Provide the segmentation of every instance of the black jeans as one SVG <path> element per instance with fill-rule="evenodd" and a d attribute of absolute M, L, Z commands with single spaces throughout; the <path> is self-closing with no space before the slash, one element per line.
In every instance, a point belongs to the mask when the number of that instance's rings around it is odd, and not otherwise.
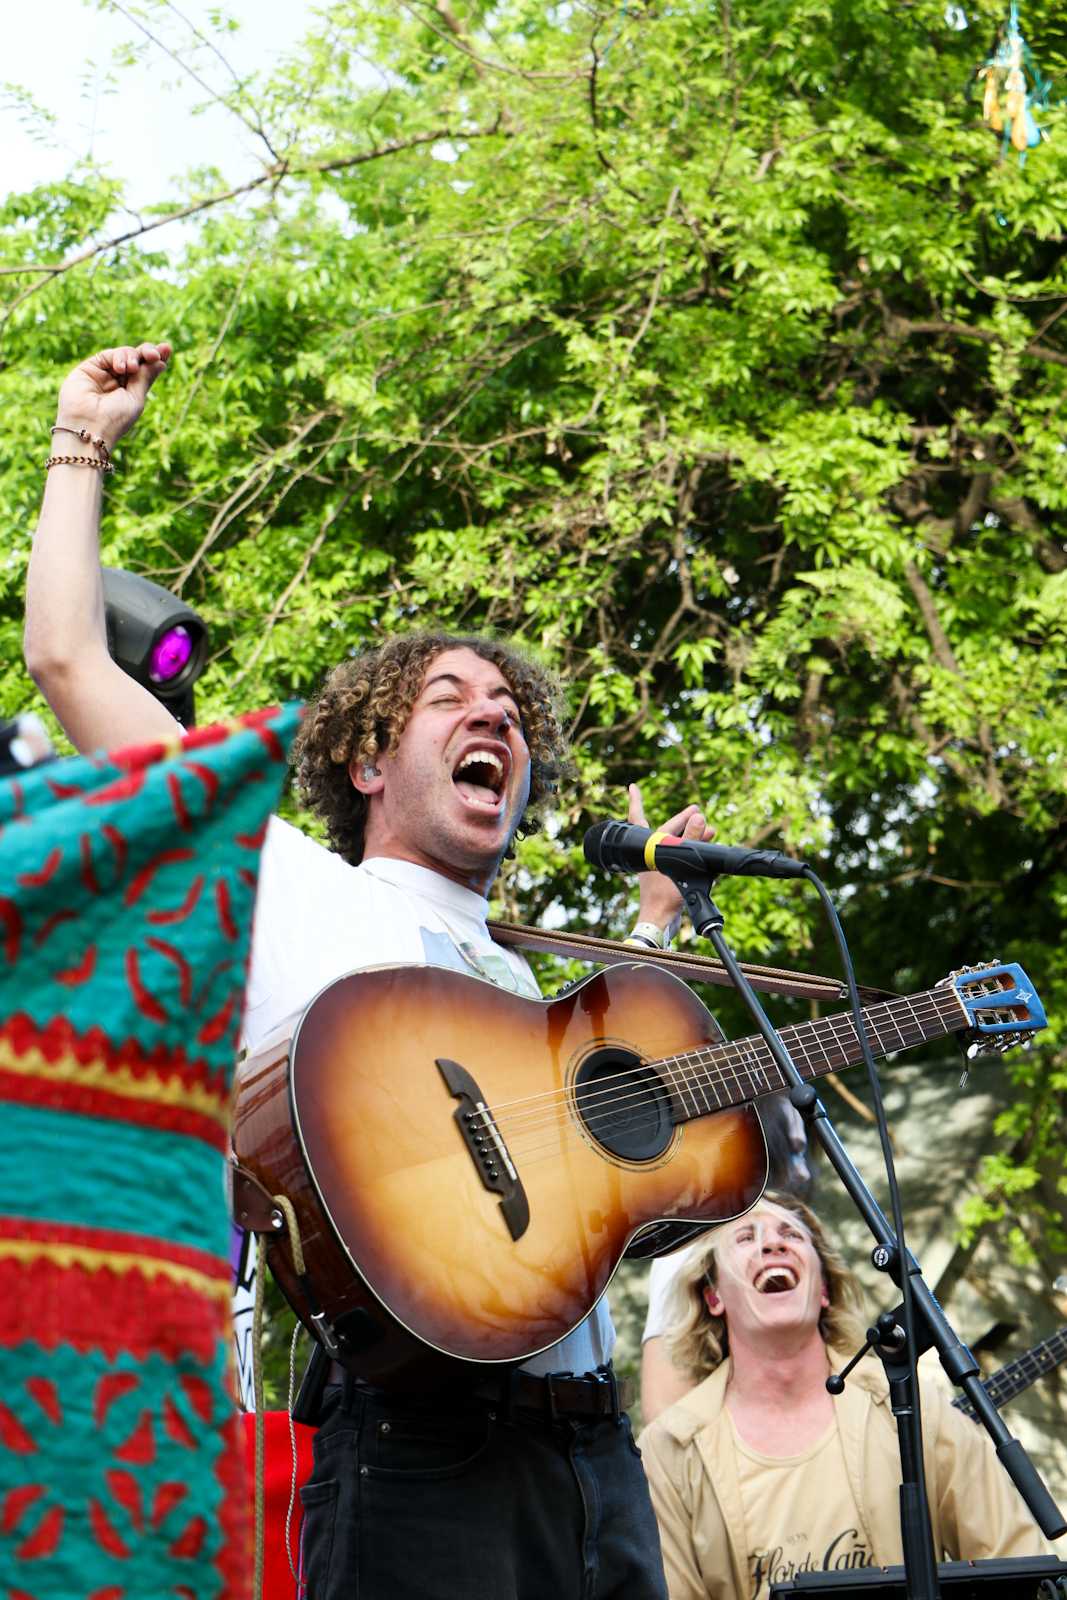
<path fill-rule="evenodd" d="M 454 1408 L 347 1387 L 329 1406 L 314 1439 L 315 1470 L 301 1493 L 304 1510 L 302 1554 L 307 1600 L 667 1600 L 658 1533 L 629 1419 L 552 1420 L 516 1409 L 510 1418 L 486 1401 L 466 1400 Z"/>

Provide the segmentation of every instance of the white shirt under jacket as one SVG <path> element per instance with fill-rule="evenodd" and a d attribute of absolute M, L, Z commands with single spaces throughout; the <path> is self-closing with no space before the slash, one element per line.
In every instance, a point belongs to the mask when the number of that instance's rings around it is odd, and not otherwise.
<path fill-rule="evenodd" d="M 367 966 L 396 963 L 444 966 L 469 974 L 473 969 L 459 946 L 469 944 L 485 976 L 533 996 L 539 992 L 526 960 L 517 952 L 494 943 L 487 930 L 488 900 L 424 867 L 395 859 L 371 858 L 354 867 L 289 824 L 273 817 L 269 823 L 260 866 L 244 1024 L 244 1043 L 251 1052 L 278 1025 L 307 1006 L 320 990 L 341 976 Z M 586 1372 L 609 1360 L 616 1336 L 604 1298 L 584 1323 L 557 1345 L 530 1359 L 525 1369 L 540 1374 L 557 1371 Z"/>

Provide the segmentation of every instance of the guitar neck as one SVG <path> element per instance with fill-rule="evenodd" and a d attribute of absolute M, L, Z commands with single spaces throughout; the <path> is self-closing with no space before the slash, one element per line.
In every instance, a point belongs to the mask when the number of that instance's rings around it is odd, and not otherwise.
<path fill-rule="evenodd" d="M 663 1059 L 656 1064 L 672 1090 L 672 1117 L 676 1124 L 761 1098 L 787 1086 L 784 1076 L 761 1035 L 752 1036 Z M 874 1054 L 883 1055 L 953 1033 L 968 1025 L 967 1011 L 952 987 L 939 987 L 913 996 L 896 998 L 873 1005 L 862 1012 L 866 1034 Z M 803 1079 L 814 1079 L 861 1061 L 863 1049 L 850 1011 L 780 1029 L 780 1037 Z"/>
<path fill-rule="evenodd" d="M 983 1386 L 995 1406 L 1000 1407 L 1032 1385 L 1037 1379 L 1052 1370 L 1067 1358 L 1067 1326 L 1038 1344 L 1019 1358 L 1007 1364 L 983 1380 Z M 953 1406 L 975 1420 L 974 1410 L 966 1396 L 960 1395 L 952 1401 Z"/>

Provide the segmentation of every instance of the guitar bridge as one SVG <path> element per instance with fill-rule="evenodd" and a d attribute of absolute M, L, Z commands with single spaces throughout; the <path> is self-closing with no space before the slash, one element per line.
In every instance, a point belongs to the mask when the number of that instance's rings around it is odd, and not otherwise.
<path fill-rule="evenodd" d="M 459 1103 L 453 1116 L 484 1187 L 501 1197 L 500 1208 L 513 1240 L 520 1239 L 529 1223 L 529 1204 L 523 1185 L 493 1117 L 475 1080 L 461 1065 L 446 1058 L 437 1058 L 436 1063 L 451 1094 Z"/>

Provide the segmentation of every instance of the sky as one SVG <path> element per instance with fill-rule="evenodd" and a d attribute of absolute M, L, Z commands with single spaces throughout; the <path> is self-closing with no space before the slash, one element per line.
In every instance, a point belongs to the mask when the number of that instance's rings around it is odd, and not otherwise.
<path fill-rule="evenodd" d="M 89 153 L 128 183 L 127 201 L 135 208 L 158 201 L 167 179 L 202 164 L 218 165 L 232 182 L 257 170 L 254 140 L 233 117 L 216 106 L 195 117 L 192 110 L 206 99 L 203 89 L 185 79 L 176 63 L 153 45 L 146 63 L 114 69 L 113 50 L 124 43 L 145 39 L 132 19 L 135 3 L 124 4 L 128 17 L 79 0 L 35 0 L 5 13 L 3 47 L 0 56 L 0 180 L 3 192 L 22 191 L 65 176 L 76 153 Z M 224 40 L 224 54 L 239 74 L 268 70 L 273 60 L 292 49 L 315 19 L 309 0 L 226 0 L 225 9 L 241 26 Z M 162 1 L 151 27 L 169 27 L 177 39 L 182 15 L 210 34 L 209 14 L 219 7 L 204 0 Z M 14 84 L 57 119 L 47 145 L 30 136 L 7 85 Z M 206 70 L 216 86 L 227 81 L 223 66 L 207 57 Z"/>

